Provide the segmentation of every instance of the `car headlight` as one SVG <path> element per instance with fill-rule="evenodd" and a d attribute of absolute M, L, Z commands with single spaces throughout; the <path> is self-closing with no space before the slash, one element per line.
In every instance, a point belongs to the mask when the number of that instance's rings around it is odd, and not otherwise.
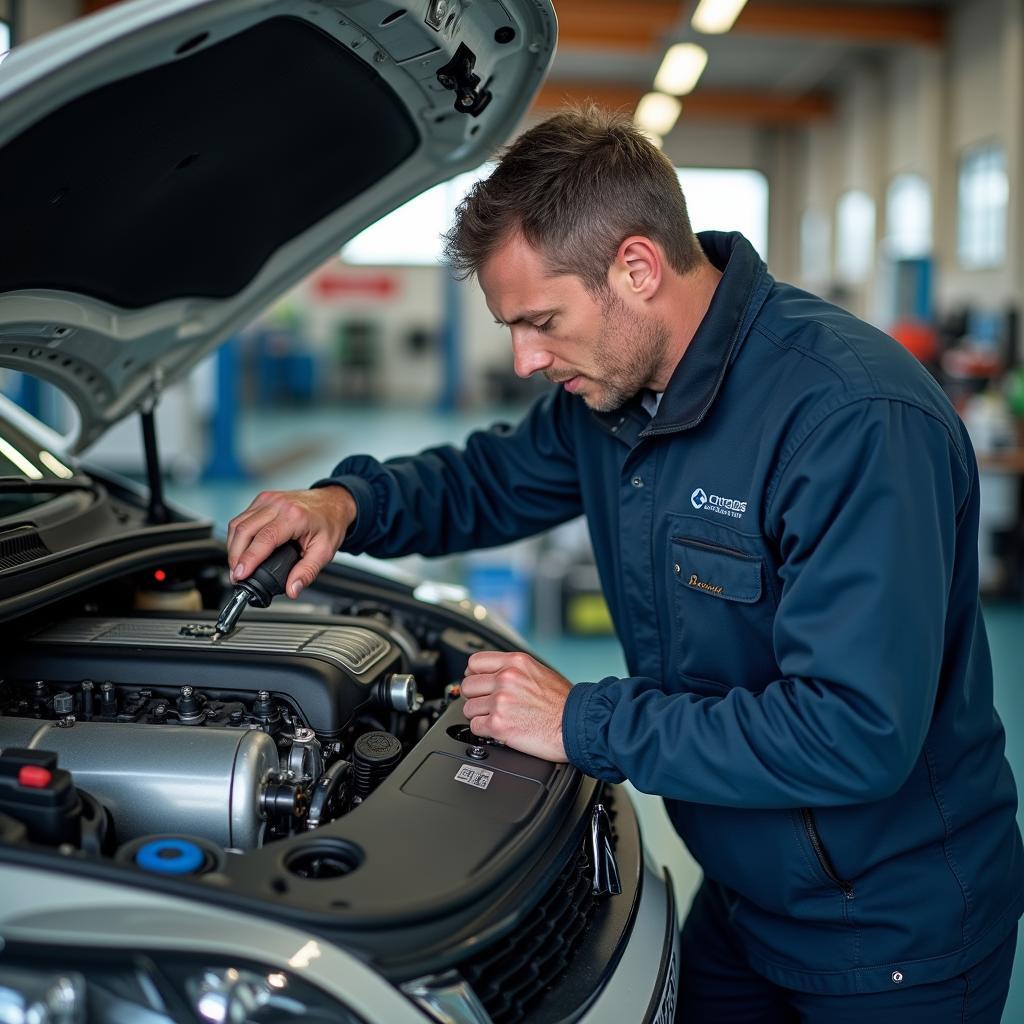
<path fill-rule="evenodd" d="M 151 955 L 57 951 L 51 947 L 20 947 L 0 954 L 0 1021 L 4 1024 L 196 1024 L 262 1024 L 301 1019 L 307 1024 L 363 1024 L 359 1018 L 335 999 L 288 972 L 247 962 L 227 962 L 223 958 L 157 953 Z"/>

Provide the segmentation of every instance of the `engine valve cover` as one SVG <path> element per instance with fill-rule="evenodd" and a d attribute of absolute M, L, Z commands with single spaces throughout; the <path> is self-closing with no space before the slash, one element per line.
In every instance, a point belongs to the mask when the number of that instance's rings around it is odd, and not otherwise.
<path fill-rule="evenodd" d="M 210 696 L 267 691 L 288 701 L 319 736 L 338 736 L 360 707 L 374 698 L 374 685 L 387 673 L 400 670 L 400 651 L 389 639 L 371 629 L 354 625 L 316 625 L 260 620 L 240 624 L 232 634 L 214 640 L 205 629 L 212 624 L 171 617 L 83 618 L 68 619 L 35 635 L 11 652 L 4 670 L 7 677 L 30 677 L 71 684 L 87 678 L 131 686 L 176 688 L 186 684 L 198 687 Z"/>

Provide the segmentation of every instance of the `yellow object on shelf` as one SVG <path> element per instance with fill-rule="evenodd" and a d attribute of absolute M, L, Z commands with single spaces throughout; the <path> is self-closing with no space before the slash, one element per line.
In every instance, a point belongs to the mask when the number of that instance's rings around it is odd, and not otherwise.
<path fill-rule="evenodd" d="M 606 601 L 600 593 L 578 593 L 567 598 L 565 609 L 565 625 L 567 632 L 586 635 L 607 635 L 615 632 Z"/>

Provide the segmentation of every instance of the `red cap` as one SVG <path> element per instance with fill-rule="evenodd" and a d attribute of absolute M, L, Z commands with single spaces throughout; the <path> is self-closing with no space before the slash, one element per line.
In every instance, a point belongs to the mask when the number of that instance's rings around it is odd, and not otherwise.
<path fill-rule="evenodd" d="M 23 765 L 18 772 L 18 783 L 23 786 L 31 788 L 45 788 L 51 784 L 53 777 L 51 770 L 37 765 Z"/>

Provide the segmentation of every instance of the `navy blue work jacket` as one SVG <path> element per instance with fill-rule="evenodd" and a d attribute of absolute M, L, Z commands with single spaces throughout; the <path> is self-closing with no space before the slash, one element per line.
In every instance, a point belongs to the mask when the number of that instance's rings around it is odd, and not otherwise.
<path fill-rule="evenodd" d="M 634 399 L 615 413 L 597 414 L 559 387 L 542 397 L 518 424 L 471 434 L 464 449 L 442 447 L 382 464 L 364 455 L 343 460 L 329 481 L 350 488 L 359 512 L 344 549 L 381 556 L 437 554 L 508 543 L 585 513 L 602 582 L 631 675 L 575 685 L 563 714 L 564 743 L 570 761 L 586 773 L 664 796 L 673 823 L 709 879 L 721 887 L 752 966 L 779 985 L 816 993 L 871 992 L 960 974 L 1003 941 L 1022 911 L 1022 847 L 1015 821 L 1016 794 L 993 701 L 990 655 L 978 600 L 978 475 L 974 454 L 959 418 L 929 374 L 897 343 L 839 308 L 773 279 L 746 239 L 737 234 L 703 233 L 700 243 L 724 277 L 652 420 Z"/>

